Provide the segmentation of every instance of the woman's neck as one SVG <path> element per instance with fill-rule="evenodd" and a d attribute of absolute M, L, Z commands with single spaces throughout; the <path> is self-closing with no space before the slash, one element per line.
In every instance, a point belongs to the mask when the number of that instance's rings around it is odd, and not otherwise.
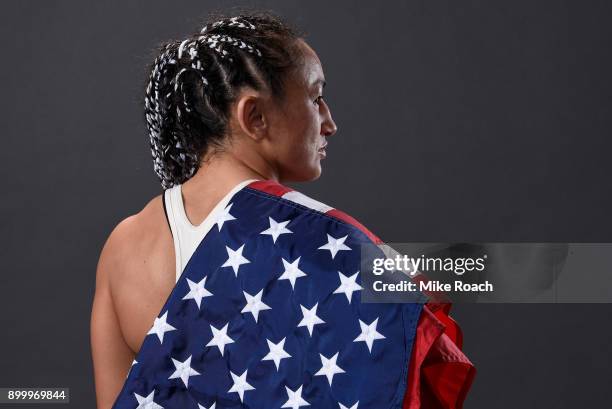
<path fill-rule="evenodd" d="M 260 163 L 252 159 L 248 162 L 230 152 L 220 152 L 204 159 L 200 167 L 190 179 L 183 183 L 182 190 L 186 206 L 188 202 L 192 204 L 190 207 L 196 208 L 196 214 L 200 203 L 206 208 L 208 204 L 218 202 L 222 198 L 234 187 L 244 180 L 253 179 L 278 181 L 277 173 L 267 164 L 262 162 Z"/>

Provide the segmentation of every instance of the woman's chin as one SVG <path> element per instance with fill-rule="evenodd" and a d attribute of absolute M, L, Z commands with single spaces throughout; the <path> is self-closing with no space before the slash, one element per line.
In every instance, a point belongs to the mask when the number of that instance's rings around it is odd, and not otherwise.
<path fill-rule="evenodd" d="M 311 169 L 309 181 L 313 181 L 318 179 L 321 176 L 322 172 L 322 167 L 320 161 L 321 160 L 317 160 L 315 165 Z"/>

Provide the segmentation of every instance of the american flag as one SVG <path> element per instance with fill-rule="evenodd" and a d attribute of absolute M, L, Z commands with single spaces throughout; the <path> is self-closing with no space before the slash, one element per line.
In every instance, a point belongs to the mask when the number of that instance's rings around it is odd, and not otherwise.
<path fill-rule="evenodd" d="M 167 409 L 182 408 L 205 409 L 243 408 L 258 409 L 288 408 L 381 409 L 401 408 L 407 389 L 408 364 L 422 307 L 420 303 L 394 304 L 361 303 L 360 246 L 365 243 L 377 243 L 379 239 L 348 215 L 274 182 L 257 180 L 234 194 L 221 216 L 196 249 L 144 340 L 113 407 L 117 409 Z"/>

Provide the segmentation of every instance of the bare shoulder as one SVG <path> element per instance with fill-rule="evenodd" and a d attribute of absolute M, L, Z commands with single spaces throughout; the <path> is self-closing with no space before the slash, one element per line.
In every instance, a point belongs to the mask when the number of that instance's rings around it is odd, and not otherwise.
<path fill-rule="evenodd" d="M 138 256 L 139 252 L 150 250 L 150 246 L 156 241 L 156 236 L 161 232 L 160 225 L 164 218 L 161 195 L 158 195 L 149 201 L 140 212 L 129 216 L 120 221 L 114 228 L 107 239 L 100 256 L 99 264 L 102 264 L 106 267 L 103 271 L 108 271 L 109 279 L 112 280 L 118 275 L 122 274 L 126 269 L 120 267 L 125 267 L 131 264 L 131 260 Z"/>
<path fill-rule="evenodd" d="M 135 244 L 134 239 L 142 238 L 157 230 L 160 230 L 160 225 L 165 219 L 162 201 L 162 195 L 157 195 L 146 204 L 141 211 L 133 215 L 128 216 L 119 223 L 112 232 L 109 238 L 113 243 L 128 244 Z"/>
<path fill-rule="evenodd" d="M 137 352 L 146 333 L 174 285 L 175 273 L 174 251 L 172 237 L 163 209 L 162 195 L 158 195 L 149 201 L 141 211 L 122 220 L 113 230 L 108 238 L 101 255 L 99 265 L 104 265 L 114 306 L 124 339 L 133 351 Z"/>

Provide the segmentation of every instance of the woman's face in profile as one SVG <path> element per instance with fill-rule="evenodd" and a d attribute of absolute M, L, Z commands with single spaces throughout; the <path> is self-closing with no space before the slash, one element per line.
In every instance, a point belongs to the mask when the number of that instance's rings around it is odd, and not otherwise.
<path fill-rule="evenodd" d="M 304 56 L 302 65 L 285 79 L 285 100 L 281 107 L 269 111 L 269 136 L 273 150 L 271 159 L 275 164 L 279 172 L 279 178 L 281 182 L 292 181 L 310 181 L 318 178 L 321 173 L 321 161 L 326 155 L 325 149 L 328 137 L 336 133 L 337 127 L 332 118 L 329 107 L 322 97 L 325 80 L 320 60 L 314 51 L 302 40 L 298 40 Z"/>

